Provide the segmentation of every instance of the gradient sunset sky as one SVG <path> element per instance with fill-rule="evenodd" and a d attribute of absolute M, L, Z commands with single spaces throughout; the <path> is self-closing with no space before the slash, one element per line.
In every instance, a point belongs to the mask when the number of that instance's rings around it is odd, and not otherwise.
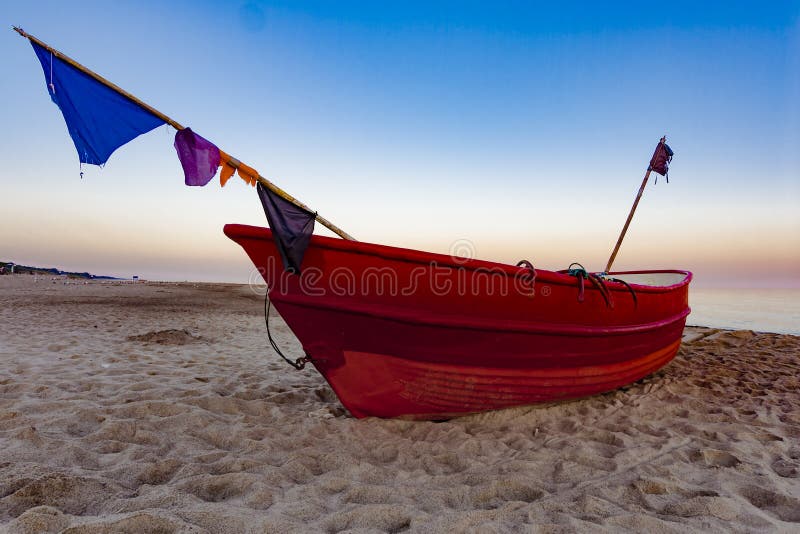
<path fill-rule="evenodd" d="M 481 259 L 511 262 L 527 257 L 539 268 L 561 269 L 578 260 L 591 270 L 602 270 L 636 193 L 656 142 L 664 133 L 676 153 L 667 182 L 649 185 L 616 263 L 615 269 L 681 268 L 695 271 L 698 287 L 800 287 L 800 2 L 394 2 L 36 2 L 4 3 L 2 11 L 0 100 L 3 104 L 0 260 L 103 274 L 173 280 L 247 281 L 253 267 L 241 249 L 222 234 L 224 223 L 267 224 L 255 191 L 236 178 L 223 190 L 215 180 L 205 188 L 187 188 L 172 143 L 175 130 L 161 127 L 117 150 L 103 169 L 85 165 L 80 179 L 78 158 L 60 113 L 48 97 L 42 70 L 29 44 L 9 28 L 16 24 L 186 125 L 250 165 L 360 240 L 446 253 L 454 242 L 468 239 Z"/>

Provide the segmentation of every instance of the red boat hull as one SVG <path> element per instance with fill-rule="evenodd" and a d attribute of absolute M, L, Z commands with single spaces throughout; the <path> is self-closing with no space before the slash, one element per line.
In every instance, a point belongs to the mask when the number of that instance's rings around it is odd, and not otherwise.
<path fill-rule="evenodd" d="M 582 300 L 576 276 L 540 270 L 532 281 L 531 272 L 524 268 L 379 245 L 314 236 L 303 260 L 302 276 L 285 274 L 270 229 L 239 225 L 225 225 L 225 233 L 244 248 L 270 288 L 269 297 L 346 408 L 356 417 L 374 416 L 437 419 L 512 406 L 576 398 L 612 390 L 651 374 L 670 361 L 677 352 L 688 311 L 688 287 L 692 274 L 685 271 L 648 271 L 642 273 L 671 278 L 674 283 L 658 286 L 631 284 L 637 298 L 623 284 L 608 282 L 608 303 L 599 289 L 586 280 Z"/>

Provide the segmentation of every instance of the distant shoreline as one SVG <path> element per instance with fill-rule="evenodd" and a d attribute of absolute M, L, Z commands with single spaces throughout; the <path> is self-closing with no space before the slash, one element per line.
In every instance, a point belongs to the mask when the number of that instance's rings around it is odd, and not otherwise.
<path fill-rule="evenodd" d="M 125 279 L 104 275 L 95 275 L 88 272 L 75 272 L 65 271 L 52 267 L 49 268 L 23 265 L 12 262 L 0 262 L 0 274 L 18 274 L 41 275 L 66 276 L 70 278 L 110 280 L 123 280 Z"/>

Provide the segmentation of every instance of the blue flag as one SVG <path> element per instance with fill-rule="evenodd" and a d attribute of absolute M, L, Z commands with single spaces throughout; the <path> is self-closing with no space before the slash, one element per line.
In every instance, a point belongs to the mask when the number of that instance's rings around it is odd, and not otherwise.
<path fill-rule="evenodd" d="M 142 134 L 162 125 L 164 121 L 115 91 L 68 64 L 46 49 L 32 42 L 34 50 L 42 66 L 50 96 L 61 111 L 82 163 L 103 165 L 116 149 Z"/>

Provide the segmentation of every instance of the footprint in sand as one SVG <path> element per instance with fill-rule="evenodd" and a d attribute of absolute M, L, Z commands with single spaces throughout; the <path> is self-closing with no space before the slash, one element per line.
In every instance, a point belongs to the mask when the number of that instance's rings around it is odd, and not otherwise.
<path fill-rule="evenodd" d="M 691 460 L 696 463 L 703 463 L 709 467 L 735 467 L 742 462 L 737 457 L 725 451 L 714 449 L 704 449 L 700 450 L 693 450 L 689 455 Z"/>
<path fill-rule="evenodd" d="M 180 486 L 186 492 L 192 494 L 206 502 L 220 502 L 239 497 L 247 493 L 251 486 L 258 481 L 258 476 L 245 473 L 227 473 L 220 475 L 200 475 L 184 481 Z"/>
<path fill-rule="evenodd" d="M 782 458 L 778 458 L 772 463 L 771 467 L 774 472 L 780 476 L 786 478 L 798 478 L 800 475 L 800 462 Z"/>
<path fill-rule="evenodd" d="M 729 521 L 737 517 L 740 512 L 740 505 L 732 499 L 724 497 L 712 496 L 697 496 L 684 501 L 668 505 L 664 508 L 663 513 L 683 517 L 710 516 Z"/>
<path fill-rule="evenodd" d="M 174 475 L 183 464 L 179 461 L 174 458 L 160 461 L 149 464 L 138 474 L 137 481 L 142 484 L 153 485 L 161 485 L 171 480 Z"/>
<path fill-rule="evenodd" d="M 644 494 L 651 495 L 666 495 L 675 492 L 675 488 L 671 485 L 654 479 L 643 478 L 633 482 L 632 485 L 635 489 Z"/>
<path fill-rule="evenodd" d="M 10 515 L 16 517 L 29 508 L 42 505 L 48 505 L 53 506 L 64 512 L 76 515 L 98 513 L 104 501 L 114 493 L 113 488 L 108 484 L 97 479 L 82 477 L 59 473 L 55 473 L 32 480 L 23 480 L 20 488 L 4 499 L 3 506 Z"/>
<path fill-rule="evenodd" d="M 783 521 L 800 523 L 800 499 L 788 496 L 768 489 L 755 486 L 748 486 L 741 489 L 741 495 L 749 501 L 753 505 L 771 515 Z"/>
<path fill-rule="evenodd" d="M 179 346 L 204 341 L 203 337 L 194 335 L 185 329 L 168 329 L 166 330 L 154 331 L 148 332 L 144 334 L 128 336 L 126 340 L 147 343 L 153 343 L 163 345 L 174 345 Z"/>

